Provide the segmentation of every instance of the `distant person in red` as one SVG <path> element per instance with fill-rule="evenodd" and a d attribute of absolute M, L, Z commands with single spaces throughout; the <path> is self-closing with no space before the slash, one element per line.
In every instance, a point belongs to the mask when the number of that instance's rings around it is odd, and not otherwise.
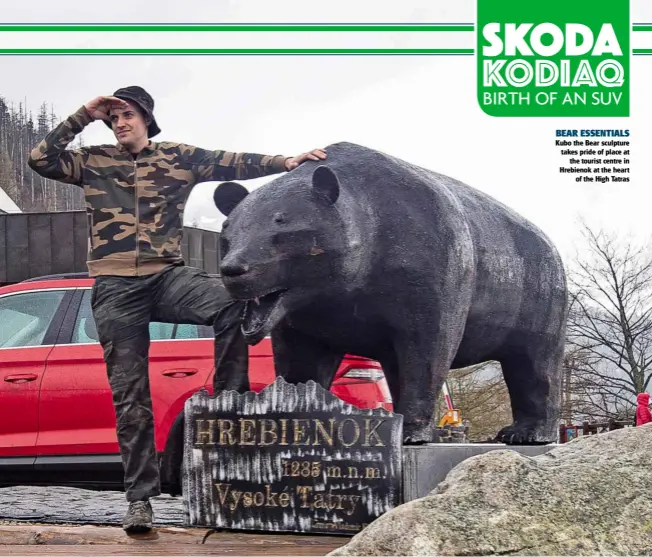
<path fill-rule="evenodd" d="M 644 425 L 644 424 L 652 422 L 652 415 L 649 408 L 650 397 L 650 393 L 639 393 L 637 396 L 636 423 L 636 426 Z"/>

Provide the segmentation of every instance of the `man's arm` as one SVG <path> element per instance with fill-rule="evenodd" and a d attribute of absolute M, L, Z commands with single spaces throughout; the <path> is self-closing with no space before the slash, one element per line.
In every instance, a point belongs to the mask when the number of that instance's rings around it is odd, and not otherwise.
<path fill-rule="evenodd" d="M 293 157 L 278 155 L 274 156 L 252 153 L 239 153 L 219 150 L 211 151 L 190 146 L 184 145 L 182 151 L 193 166 L 193 171 L 198 182 L 210 181 L 245 180 L 290 171 L 307 160 L 322 160 L 326 158 L 326 154 L 319 149 Z"/>
<path fill-rule="evenodd" d="M 224 181 L 237 179 L 244 180 L 280 173 L 288 170 L 285 164 L 286 160 L 290 158 L 281 155 L 273 156 L 254 153 L 240 153 L 220 150 L 212 151 L 190 146 L 183 146 L 187 159 L 192 165 L 194 175 L 198 182 L 211 181 Z"/>
<path fill-rule="evenodd" d="M 45 138 L 31 151 L 27 164 L 37 173 L 46 178 L 81 186 L 85 153 L 83 149 L 69 150 L 65 149 L 72 141 L 93 119 L 84 105 L 79 110 L 70 116 L 47 134 Z"/>

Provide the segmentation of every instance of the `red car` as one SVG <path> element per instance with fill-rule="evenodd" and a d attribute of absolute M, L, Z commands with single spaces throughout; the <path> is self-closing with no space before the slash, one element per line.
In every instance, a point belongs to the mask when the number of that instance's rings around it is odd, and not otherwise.
<path fill-rule="evenodd" d="M 60 275 L 36 279 L 0 288 L 0 486 L 22 483 L 122 488 L 122 469 L 115 429 L 116 425 L 111 393 L 90 304 L 93 279 L 77 275 Z M 156 447 L 161 458 L 164 491 L 167 478 L 178 477 L 170 467 L 179 465 L 178 452 L 182 444 L 181 418 L 185 400 L 202 387 L 212 392 L 213 356 L 213 331 L 211 327 L 180 324 L 151 323 L 150 380 L 156 428 Z M 362 408 L 392 408 L 389 390 L 380 365 L 370 359 L 346 356 L 337 372 L 331 391 L 344 401 Z M 271 342 L 267 339 L 250 349 L 250 383 L 253 390 L 259 391 L 275 379 Z"/>

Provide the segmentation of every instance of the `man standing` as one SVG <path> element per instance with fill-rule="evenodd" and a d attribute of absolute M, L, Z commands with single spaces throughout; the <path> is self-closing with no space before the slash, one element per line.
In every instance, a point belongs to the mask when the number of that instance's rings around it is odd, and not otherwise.
<path fill-rule="evenodd" d="M 84 187 L 90 236 L 88 267 L 90 276 L 95 278 L 91 302 L 112 392 L 117 424 L 117 434 L 124 470 L 126 498 L 130 505 L 122 525 L 127 532 L 143 532 L 152 528 L 153 514 L 149 499 L 161 494 L 159 469 L 154 440 L 154 424 L 148 374 L 149 321 L 212 325 L 215 332 L 215 389 L 248 389 L 248 351 L 240 330 L 240 321 L 244 305 L 230 297 L 219 280 L 200 270 L 185 266 L 180 250 L 183 230 L 183 211 L 192 187 L 199 182 L 254 178 L 289 171 L 306 161 L 326 159 L 325 153 L 319 149 L 294 157 L 289 157 L 207 150 L 179 143 L 150 141 L 160 130 L 153 115 L 154 100 L 142 87 L 130 86 L 116 91 L 113 96 L 96 98 L 83 106 L 49 133 L 31 152 L 28 165 L 43 177 Z M 94 120 L 102 120 L 113 130 L 118 144 L 67 149 L 73 138 Z"/>

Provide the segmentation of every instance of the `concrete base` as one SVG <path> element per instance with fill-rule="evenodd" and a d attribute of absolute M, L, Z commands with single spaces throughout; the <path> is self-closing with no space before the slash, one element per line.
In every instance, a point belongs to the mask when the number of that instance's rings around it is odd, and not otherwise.
<path fill-rule="evenodd" d="M 494 450 L 513 450 L 527 456 L 536 456 L 547 452 L 558 445 L 557 444 L 525 446 L 509 446 L 504 444 L 460 443 L 438 443 L 429 445 L 403 446 L 403 503 L 428 495 L 447 475 L 455 466 L 468 458 Z"/>

